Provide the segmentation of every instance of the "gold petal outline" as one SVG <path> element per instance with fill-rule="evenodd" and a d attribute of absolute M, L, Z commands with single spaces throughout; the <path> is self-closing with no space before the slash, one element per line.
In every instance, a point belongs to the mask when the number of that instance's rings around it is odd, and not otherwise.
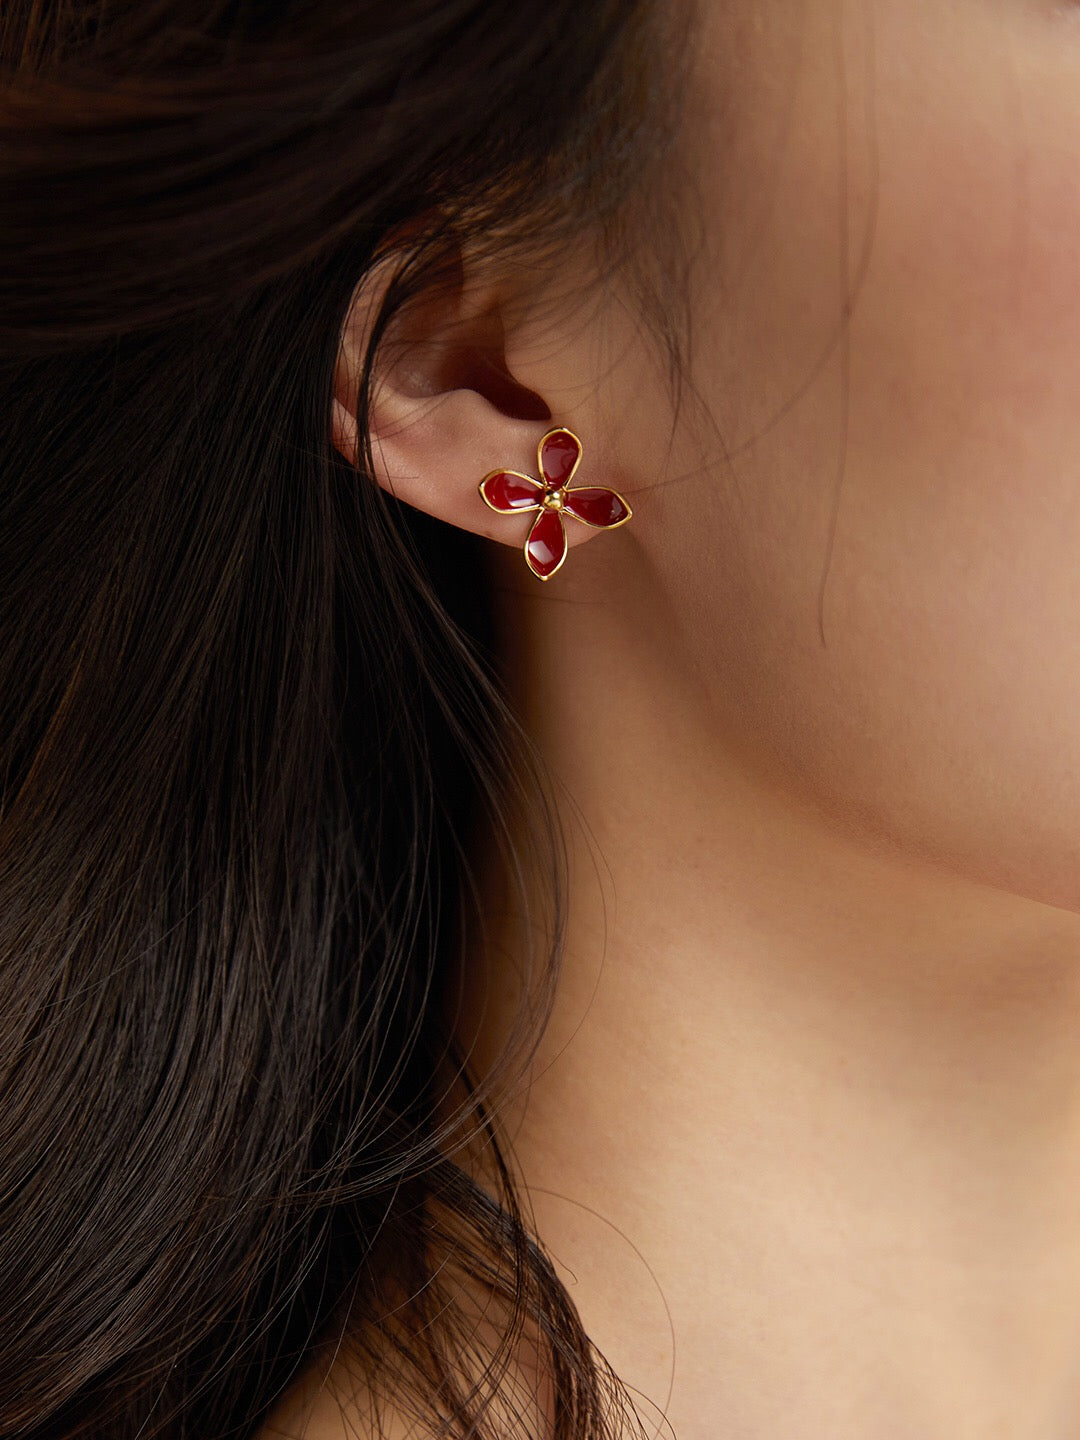
<path fill-rule="evenodd" d="M 541 499 L 546 487 L 529 475 L 502 467 L 498 467 L 485 475 L 479 483 L 478 488 L 482 499 L 495 513 L 505 516 L 521 513 L 528 513 L 532 510 L 541 508 Z M 535 504 L 517 506 L 510 509 L 503 509 L 493 504 L 488 498 L 484 489 L 487 481 L 500 474 L 509 474 L 526 481 L 537 488 L 538 498 Z"/>
<path fill-rule="evenodd" d="M 544 489 L 568 488 L 579 467 L 583 452 L 582 442 L 576 434 L 564 426 L 557 426 L 545 433 L 538 442 L 537 451 L 537 465 L 538 473 L 546 478 L 546 473 L 543 466 L 542 458 L 543 448 L 548 439 L 557 434 L 567 434 L 574 440 L 578 448 L 578 452 L 570 471 L 566 478 L 560 483 L 560 488 L 551 483 L 545 483 Z"/>
<path fill-rule="evenodd" d="M 552 511 L 545 507 L 542 513 L 534 519 L 525 542 L 523 551 L 528 568 L 539 579 L 545 582 L 554 576 L 566 560 L 569 548 L 564 522 L 560 511 Z M 544 512 L 553 513 L 558 517 L 563 544 L 561 557 L 555 566 L 546 574 L 542 574 L 533 567 L 528 548 L 534 528 L 540 523 Z"/>
<path fill-rule="evenodd" d="M 605 490 L 615 495 L 626 508 L 627 514 L 615 522 L 604 525 L 598 525 L 594 522 L 586 520 L 571 510 L 567 510 L 565 504 L 562 508 L 562 512 L 570 515 L 576 520 L 587 525 L 591 528 L 609 530 L 620 527 L 632 518 L 633 514 L 632 508 L 619 491 L 606 486 L 579 486 L 573 488 L 578 490 L 587 489 L 596 489 Z M 571 497 L 574 492 L 571 488 Z"/>

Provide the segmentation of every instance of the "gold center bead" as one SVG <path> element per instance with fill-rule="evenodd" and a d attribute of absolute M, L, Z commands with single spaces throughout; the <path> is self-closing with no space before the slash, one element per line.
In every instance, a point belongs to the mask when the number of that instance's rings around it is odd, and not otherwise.
<path fill-rule="evenodd" d="M 556 510 L 562 510 L 568 494 L 564 488 L 560 488 L 549 492 L 544 496 L 543 503 L 545 507 Z"/>

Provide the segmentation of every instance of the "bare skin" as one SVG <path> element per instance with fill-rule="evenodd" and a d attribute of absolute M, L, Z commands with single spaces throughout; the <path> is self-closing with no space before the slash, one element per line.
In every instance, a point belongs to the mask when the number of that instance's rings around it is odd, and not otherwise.
<path fill-rule="evenodd" d="M 503 1116 L 537 1221 L 598 1346 L 684 1440 L 1077 1440 L 1080 1424 L 1080 99 L 1080 8 L 1038 0 L 708 0 L 703 9 L 681 148 L 702 240 L 691 265 L 693 402 L 675 414 L 653 349 L 612 287 L 584 310 L 476 284 L 382 384 L 372 418 L 383 483 L 404 499 L 498 541 L 506 652 L 518 706 L 558 780 L 571 847 L 570 928 L 555 1013 L 533 1070 Z M 475 483 L 495 463 L 528 470 L 542 426 L 505 415 L 479 391 L 444 384 L 446 345 L 485 344 L 499 310 L 500 363 L 586 441 L 581 480 L 617 486 L 635 505 L 633 522 L 608 535 L 578 527 L 563 571 L 541 586 L 521 562 L 526 521 L 487 513 Z M 466 1025 L 479 1058 L 497 1055 L 514 996 L 496 983 Z M 363 304 L 345 346 L 334 433 L 346 455 L 356 447 L 346 361 L 363 336 Z M 302 1434 L 337 1440 L 328 1408 Z M 499 941 L 508 954 L 525 941 L 509 915 Z"/>

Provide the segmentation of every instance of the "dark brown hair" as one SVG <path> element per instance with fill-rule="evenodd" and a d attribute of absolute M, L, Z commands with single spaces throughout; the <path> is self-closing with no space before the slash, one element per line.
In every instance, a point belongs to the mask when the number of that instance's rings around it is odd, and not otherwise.
<path fill-rule="evenodd" d="M 0 1435 L 24 1440 L 247 1437 L 310 1357 L 347 1335 L 373 1380 L 440 1435 L 517 1434 L 504 1379 L 515 1334 L 531 1325 L 550 1371 L 556 1440 L 614 1435 L 629 1413 L 524 1218 L 492 1134 L 485 1184 L 452 1158 L 463 1116 L 486 1126 L 484 1100 L 447 1033 L 447 988 L 476 928 L 473 838 L 508 834 L 518 799 L 543 816 L 543 779 L 499 690 L 481 545 L 408 509 L 345 463 L 330 445 L 330 401 L 340 333 L 357 283 L 390 244 L 401 260 L 373 341 L 463 241 L 556 254 L 560 236 L 599 222 L 613 245 L 662 140 L 656 16 L 639 0 L 6 0 L 0 14 Z M 554 898 L 546 992 L 558 943 L 560 846 L 551 816 L 531 837 Z M 457 1297 L 469 1281 L 496 1297 L 500 1339 L 485 1349 Z M 461 1097 L 448 1123 L 446 1085 Z"/>

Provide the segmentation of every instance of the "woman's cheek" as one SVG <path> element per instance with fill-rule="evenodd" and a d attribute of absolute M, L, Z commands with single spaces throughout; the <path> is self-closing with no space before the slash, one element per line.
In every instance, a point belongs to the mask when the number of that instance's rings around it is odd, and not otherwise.
<path fill-rule="evenodd" d="M 743 257 L 737 285 L 699 270 L 697 380 L 718 418 L 730 460 L 714 451 L 710 482 L 719 544 L 683 529 L 682 599 L 688 631 L 710 651 L 718 710 L 795 782 L 863 829 L 940 856 L 964 871 L 1060 903 L 1080 906 L 1080 528 L 1080 124 L 1080 26 L 1069 49 L 1038 7 L 972 0 L 839 6 L 807 0 L 797 50 L 789 28 L 765 26 L 750 40 L 735 92 L 749 94 L 757 77 L 790 76 L 767 107 L 715 120 L 735 136 L 729 167 L 699 170 L 714 254 Z M 846 291 L 853 297 L 845 345 L 832 344 Z"/>

